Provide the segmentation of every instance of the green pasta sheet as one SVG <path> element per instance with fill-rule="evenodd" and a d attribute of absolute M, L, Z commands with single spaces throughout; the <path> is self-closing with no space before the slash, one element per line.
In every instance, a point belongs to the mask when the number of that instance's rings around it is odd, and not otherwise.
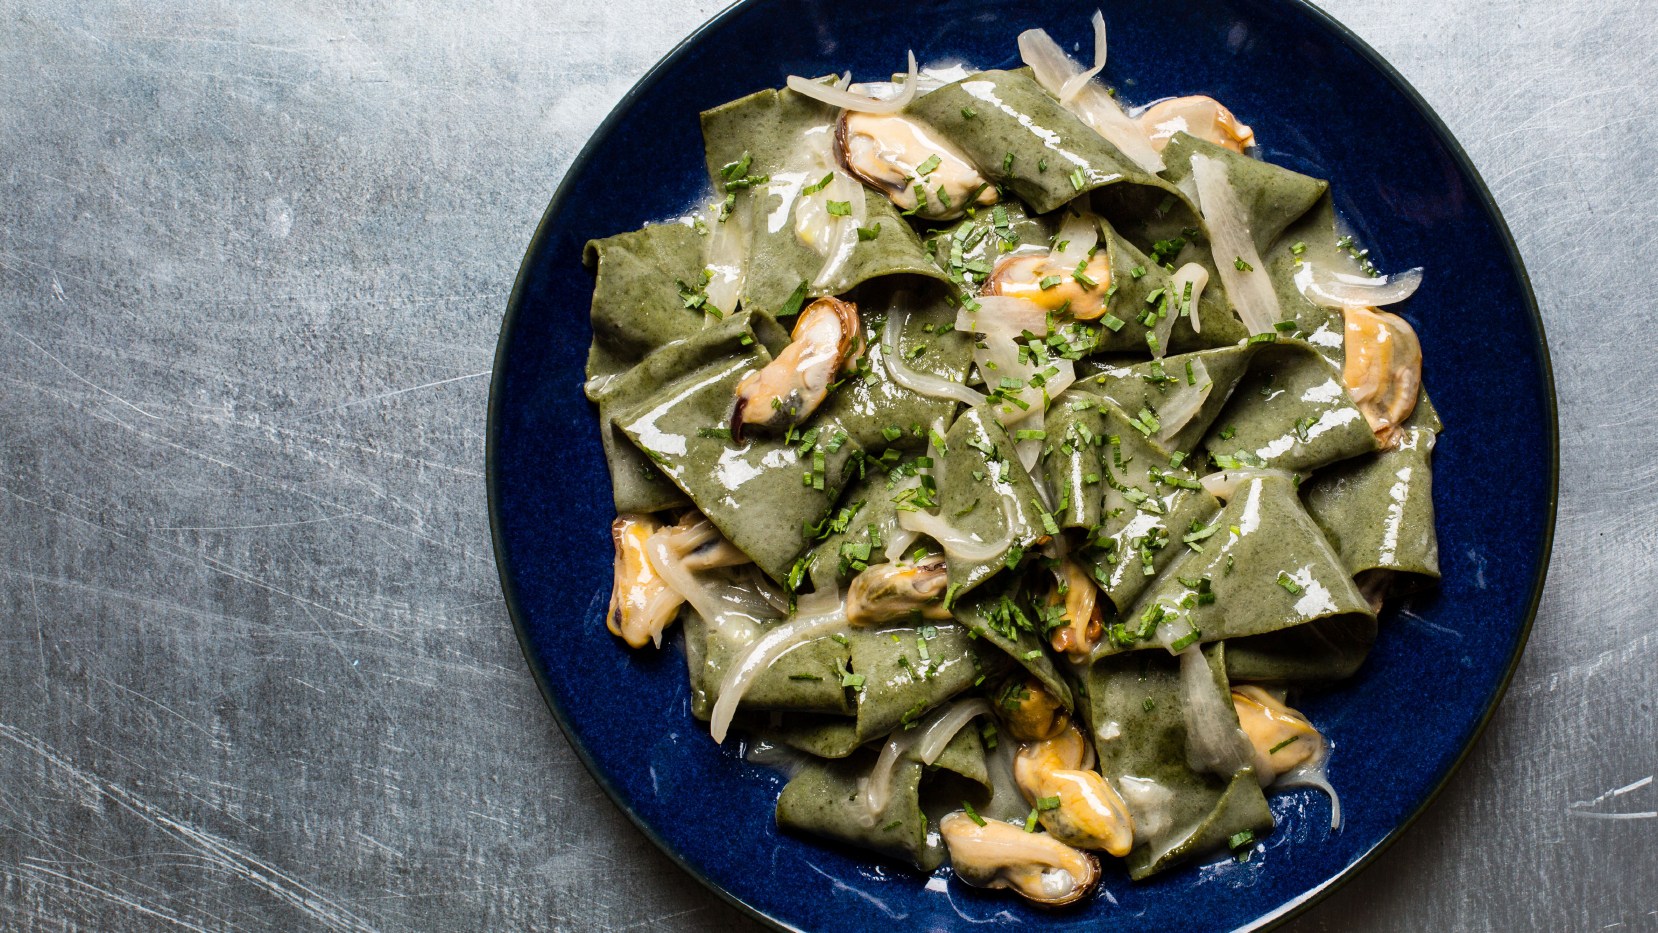
<path fill-rule="evenodd" d="M 687 497 L 617 425 L 617 417 L 655 396 L 663 385 L 691 371 L 734 355 L 768 351 L 759 348 L 780 348 L 788 338 L 768 315 L 739 314 L 720 320 L 697 320 L 698 328 L 653 350 L 650 354 L 621 372 L 589 381 L 589 394 L 599 405 L 601 438 L 611 475 L 615 505 L 618 513 L 655 511 L 687 504 Z"/>
<path fill-rule="evenodd" d="M 833 759 L 846 758 L 868 742 L 859 735 L 855 718 L 844 716 L 797 713 L 775 717 L 775 720 L 751 725 L 750 731 L 768 740 L 820 758 Z"/>
<path fill-rule="evenodd" d="M 807 545 L 808 529 L 827 515 L 863 450 L 840 427 L 819 419 L 803 438 L 752 436 L 737 446 L 726 431 L 737 384 L 745 375 L 765 365 L 772 358 L 762 345 L 744 346 L 740 344 L 696 367 L 688 366 L 657 384 L 649 395 L 613 415 L 613 421 L 737 548 L 742 550 L 772 579 L 782 582 Z M 652 356 L 651 366 L 667 353 Z"/>
<path fill-rule="evenodd" d="M 963 791 L 982 802 L 988 798 L 990 783 L 983 744 L 972 725 L 959 731 L 932 766 L 924 766 L 911 750 L 902 756 L 894 769 L 890 797 L 879 814 L 869 814 L 860 782 L 869 776 L 879 752 L 876 746 L 836 759 L 812 759 L 803 763 L 779 796 L 775 817 L 779 826 L 885 855 L 928 873 L 943 863 L 945 850 L 931 828 L 923 797 L 938 797 L 937 803 L 955 809 Z"/>
<path fill-rule="evenodd" d="M 1106 658 L 1093 663 L 1088 676 L 1088 721 L 1093 732 L 1101 771 L 1125 799 L 1135 822 L 1135 845 L 1126 859 L 1131 878 L 1141 880 L 1185 860 L 1225 848 L 1229 839 L 1243 830 L 1264 835 L 1275 823 L 1253 768 L 1247 766 L 1229 777 L 1194 770 L 1188 763 L 1187 728 L 1179 659 L 1157 649 Z M 1225 669 L 1226 645 L 1207 646 L 1202 652 L 1219 707 L 1227 711 L 1236 727 Z"/>
<path fill-rule="evenodd" d="M 1169 274 L 1167 270 L 1151 261 L 1147 255 L 1108 225 L 1107 234 L 1101 240 L 1107 249 L 1112 277 L 1107 309 L 1117 323 L 1106 326 L 1102 321 L 1081 323 L 1091 334 L 1094 351 L 1110 353 L 1149 353 L 1151 348 L 1146 337 L 1157 329 L 1155 320 L 1148 326 L 1144 321 L 1149 311 L 1155 311 L 1163 298 L 1168 296 Z M 1176 310 L 1170 298 L 1168 313 L 1174 314 Z"/>
<path fill-rule="evenodd" d="M 1014 253 L 1042 252 L 1049 248 L 1057 228 L 1056 215 L 1030 215 L 1019 202 L 1010 200 L 988 207 L 978 207 L 951 225 L 936 228 L 927 234 L 925 244 L 937 265 L 945 271 L 957 286 L 975 292 L 983 281 L 990 276 L 999 260 Z"/>
<path fill-rule="evenodd" d="M 1359 669 L 1375 642 L 1379 626 L 1375 618 L 1354 616 L 1337 624 L 1325 621 L 1229 641 L 1226 657 L 1228 675 L 1235 681 L 1287 685 L 1314 685 L 1334 683 L 1353 676 Z"/>
<path fill-rule="evenodd" d="M 744 693 L 738 709 L 746 712 L 776 710 L 851 715 L 855 711 L 841 680 L 850 658 L 849 646 L 827 635 L 803 643 L 780 656 Z M 750 632 L 722 630 L 707 623 L 698 613 L 685 605 L 678 614 L 683 625 L 692 715 L 707 721 L 718 698 L 724 675 L 748 643 L 744 635 L 762 636 L 768 625 L 758 625 Z"/>
<path fill-rule="evenodd" d="M 1058 531 L 1046 529 L 1053 519 L 1043 508 L 1034 481 L 1018 460 L 1014 443 L 1006 430 L 983 405 L 966 410 L 949 429 L 943 459 L 945 481 L 938 484 L 938 514 L 959 533 L 975 535 L 983 542 L 1011 540 L 1009 550 L 1001 557 L 984 560 L 970 560 L 947 556 L 950 584 L 958 599 L 996 574 L 1042 538 Z"/>
<path fill-rule="evenodd" d="M 851 579 L 868 566 L 886 563 L 885 549 L 897 531 L 898 503 L 895 499 L 903 493 L 897 484 L 902 477 L 901 470 L 888 471 L 870 467 L 863 478 L 849 485 L 835 512 L 826 523 L 808 555 L 806 572 L 812 582 L 814 592 L 834 588 L 844 591 Z M 913 469 L 913 459 L 905 462 Z"/>
<path fill-rule="evenodd" d="M 891 308 L 902 307 L 906 316 L 896 347 L 902 364 L 914 372 L 964 383 L 972 361 L 972 338 L 952 329 L 956 311 L 945 303 L 941 285 L 911 277 L 892 277 L 860 287 L 857 298 L 867 351 L 854 370 L 844 375 L 840 387 L 833 390 L 813 420 L 837 423 L 872 456 L 888 447 L 908 452 L 926 447 L 926 430 L 941 419 L 947 425 L 955 415 L 957 402 L 919 394 L 894 382 L 883 359 L 883 330 Z"/>
<path fill-rule="evenodd" d="M 694 335 L 705 327 L 706 314 L 686 307 L 681 290 L 697 280 L 704 269 L 704 236 L 686 224 L 666 223 L 587 242 L 584 254 L 585 264 L 596 272 L 591 306 L 591 319 L 594 335 L 587 365 L 587 378 L 597 380 L 625 371 L 650 353 L 667 344 Z"/>
<path fill-rule="evenodd" d="M 1108 617 L 1126 612 L 1157 575 L 1185 550 L 1182 539 L 1207 522 L 1220 506 L 1201 486 L 1183 456 L 1172 453 L 1148 437 L 1144 410 L 1132 418 L 1101 397 L 1073 387 L 1056 402 L 1060 415 L 1050 433 L 1049 482 L 1066 508 L 1061 511 L 1069 526 L 1086 530 L 1087 542 L 1077 557 L 1089 570 L 1109 604 Z"/>
<path fill-rule="evenodd" d="M 1289 226 L 1308 212 L 1328 191 L 1328 183 L 1259 159 L 1232 151 L 1182 132 L 1172 138 L 1163 153 L 1165 163 L 1164 178 L 1185 188 L 1191 178 L 1191 160 L 1194 155 L 1203 155 L 1220 161 L 1225 165 L 1228 179 L 1244 210 L 1244 218 L 1257 249 L 1263 253 Z"/>
<path fill-rule="evenodd" d="M 1406 426 L 1399 446 L 1327 467 L 1303 484 L 1301 492 L 1311 515 L 1321 528 L 1350 572 L 1355 576 L 1370 571 L 1391 571 L 1423 579 L 1440 578 L 1432 492 L 1431 457 L 1439 426 L 1436 413 L 1424 393 Z"/>
<path fill-rule="evenodd" d="M 1157 626 L 1162 625 L 1174 643 L 1194 632 L 1202 643 L 1260 635 L 1315 623 L 1331 632 L 1351 625 L 1360 629 L 1374 625 L 1374 616 L 1343 565 L 1301 502 L 1291 476 L 1263 471 L 1244 478 L 1209 527 L 1213 533 L 1189 545 L 1171 545 L 1181 552 L 1142 595 L 1120 624 L 1111 626 L 1095 652 L 1097 658 L 1155 642 Z"/>
<path fill-rule="evenodd" d="M 853 692 L 856 698 L 856 725 L 858 737 L 864 742 L 887 734 L 898 728 L 914 724 L 928 712 L 973 686 L 983 677 L 999 669 L 999 658 L 982 654 L 968 628 L 949 621 L 911 625 L 890 625 L 877 628 L 855 628 L 849 633 L 851 670 L 859 681 Z"/>
<path fill-rule="evenodd" d="M 1260 345 L 1248 371 L 1202 442 L 1213 463 L 1224 468 L 1232 466 L 1227 457 L 1246 466 L 1260 466 L 1302 472 L 1377 450 L 1377 442 L 1365 418 L 1352 401 L 1335 366 L 1313 346 L 1295 339 Z"/>
<path fill-rule="evenodd" d="M 795 210 L 803 198 L 827 199 L 827 191 L 805 192 L 834 167 L 832 149 L 836 109 L 788 90 L 763 90 L 701 114 L 706 161 L 716 191 L 734 196 L 726 223 L 739 223 L 746 231 L 749 248 L 740 298 L 742 306 L 777 312 L 806 297 L 841 294 L 862 282 L 889 275 L 907 274 L 941 279 L 945 278 L 906 221 L 886 197 L 859 184 L 865 215 L 864 228 L 874 233 L 873 238 L 860 238 L 838 273 L 819 283 L 826 256 L 800 240 L 795 227 Z M 746 154 L 749 160 L 747 172 L 729 180 L 722 168 L 741 165 Z"/>
<path fill-rule="evenodd" d="M 1013 581 L 1005 585 L 998 583 L 957 602 L 952 608 L 956 619 L 979 639 L 995 647 L 1021 669 L 1034 676 L 1070 710 L 1076 709 L 1076 700 L 1069 681 L 1049 651 L 1041 630 L 1042 618 L 1031 601 L 1033 597 L 1040 599 L 1043 595 L 1027 593 L 1021 581 Z"/>
<path fill-rule="evenodd" d="M 1339 368 L 1344 362 L 1344 318 L 1341 310 L 1316 306 L 1304 296 L 1296 282 L 1296 275 L 1302 271 L 1304 263 L 1313 263 L 1319 268 L 1350 274 L 1363 274 L 1350 251 L 1337 246 L 1341 236 L 1331 197 L 1327 191 L 1304 215 L 1291 224 L 1262 257 L 1285 320 L 1295 321 L 1297 338 L 1313 346 Z"/>
<path fill-rule="evenodd" d="M 918 761 L 904 760 L 895 765 L 889 799 L 878 814 L 869 814 L 859 782 L 868 776 L 877 755 L 872 751 L 863 751 L 843 759 L 810 761 L 785 785 L 776 805 L 776 821 L 780 828 L 823 838 L 886 856 L 928 873 L 944 862 L 942 843 L 930 840 L 928 820 L 921 807 L 920 792 L 924 769 Z"/>
<path fill-rule="evenodd" d="M 992 181 L 1007 188 L 1040 214 L 1050 212 L 1081 195 L 1101 189 L 1112 188 L 1112 203 L 1126 212 L 1150 211 L 1171 197 L 1190 214 L 1183 194 L 1175 186 L 1142 170 L 1049 95 L 1026 70 L 1006 71 L 983 71 L 916 98 L 904 113 L 929 125 L 966 156 Z"/>
<path fill-rule="evenodd" d="M 1041 463 L 1048 489 L 1053 493 L 1054 516 L 1060 527 L 1068 529 L 1092 529 L 1101 524 L 1107 463 L 1110 459 L 1104 400 L 1094 392 L 1081 389 L 1078 383 L 1053 400 L 1046 415 L 1045 428 L 1047 436 Z"/>
<path fill-rule="evenodd" d="M 1192 452 L 1222 411 L 1245 374 L 1259 344 L 1237 344 L 1131 364 L 1101 362 L 1089 367 L 1091 374 L 1077 384 L 1080 389 L 1098 392 L 1124 412 L 1138 412 L 1145 408 L 1160 415 L 1167 412 L 1188 393 L 1195 391 L 1203 395 L 1202 404 L 1195 415 L 1176 431 L 1164 437 L 1164 446 L 1171 450 Z"/>

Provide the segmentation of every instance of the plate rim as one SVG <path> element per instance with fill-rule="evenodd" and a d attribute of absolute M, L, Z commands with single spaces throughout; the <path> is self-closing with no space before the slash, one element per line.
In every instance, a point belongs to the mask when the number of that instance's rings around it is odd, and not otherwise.
<path fill-rule="evenodd" d="M 506 354 L 516 329 L 531 268 L 572 186 L 572 181 L 595 155 L 598 141 L 610 133 L 639 98 L 656 87 L 666 71 L 706 37 L 740 13 L 773 0 L 735 0 L 684 37 L 636 81 L 592 132 L 566 170 L 542 214 L 517 271 L 499 332 L 492 366 L 485 435 L 485 479 L 491 546 L 502 593 L 521 653 L 551 714 L 582 765 L 616 808 L 677 867 L 746 916 L 785 933 L 809 933 L 749 903 L 714 881 L 677 851 L 625 801 L 578 734 L 549 685 L 546 673 L 536 660 L 515 586 L 507 571 L 497 460 Z M 1307 911 L 1346 884 L 1392 847 L 1440 797 L 1482 738 L 1513 681 L 1536 619 L 1547 580 L 1558 513 L 1559 457 L 1558 399 L 1546 329 L 1529 275 L 1507 220 L 1478 169 L 1442 118 L 1406 78 L 1353 30 L 1309 0 L 1284 0 L 1326 28 L 1376 70 L 1422 115 L 1463 173 L 1471 180 L 1477 202 L 1494 220 L 1499 242 L 1518 277 L 1524 308 L 1533 322 L 1540 356 L 1549 436 L 1547 514 L 1538 548 L 1538 564 L 1519 634 L 1499 682 L 1458 754 L 1421 803 L 1364 854 L 1324 882 L 1235 929 L 1234 933 L 1275 929 Z"/>

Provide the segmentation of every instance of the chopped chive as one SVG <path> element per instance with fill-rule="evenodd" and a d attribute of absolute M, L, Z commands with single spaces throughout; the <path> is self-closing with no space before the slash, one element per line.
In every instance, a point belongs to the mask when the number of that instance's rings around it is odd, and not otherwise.
<path fill-rule="evenodd" d="M 807 195 L 815 193 L 822 190 L 827 187 L 834 177 L 834 173 L 832 170 L 817 182 L 807 186 L 802 189 L 802 194 Z"/>
<path fill-rule="evenodd" d="M 1254 271 L 1254 267 L 1243 259 L 1242 257 L 1236 257 L 1234 263 L 1235 268 L 1239 271 L 1249 272 Z"/>
<path fill-rule="evenodd" d="M 1299 595 L 1303 592 L 1303 588 L 1298 584 L 1285 572 L 1281 571 L 1276 580 L 1277 584 L 1292 595 Z"/>
<path fill-rule="evenodd" d="M 963 800 L 962 803 L 963 809 L 967 816 L 977 825 L 982 827 L 986 825 L 986 821 L 975 809 L 970 802 Z"/>

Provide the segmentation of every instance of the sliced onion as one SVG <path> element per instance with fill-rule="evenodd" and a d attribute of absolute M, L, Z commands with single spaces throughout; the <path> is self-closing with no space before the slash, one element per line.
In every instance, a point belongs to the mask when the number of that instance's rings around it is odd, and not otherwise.
<path fill-rule="evenodd" d="M 1425 271 L 1419 266 L 1397 274 L 1371 277 L 1342 273 L 1319 267 L 1310 262 L 1304 262 L 1294 278 L 1295 285 L 1309 301 L 1318 306 L 1337 309 L 1350 306 L 1379 307 L 1400 302 L 1410 297 L 1422 283 Z"/>
<path fill-rule="evenodd" d="M 1023 360 L 1015 339 L 1027 332 L 1037 336 L 1047 336 L 1048 316 L 1046 311 L 1025 299 L 994 296 L 977 299 L 980 306 L 976 312 L 963 308 L 957 314 L 956 329 L 984 334 L 981 346 L 975 345 L 972 357 L 987 388 L 998 385 L 1001 378 L 1019 379 L 1024 385 L 1017 394 L 1024 407 L 1009 401 L 1000 402 L 994 407 L 998 420 L 1008 427 L 1039 415 L 1050 401 L 1075 382 L 1075 367 L 1071 360 L 1056 358 L 1040 360 L 1029 358 Z M 1051 367 L 1055 370 L 1041 386 L 1033 385 L 1032 376 Z"/>
<path fill-rule="evenodd" d="M 1048 334 L 1048 314 L 1044 309 L 1027 299 L 1002 296 L 986 296 L 975 299 L 979 309 L 971 310 L 965 306 L 958 311 L 955 326 L 955 330 L 977 333 L 1010 341 L 1026 332 L 1040 337 Z"/>
<path fill-rule="evenodd" d="M 1097 9 L 1092 18 L 1092 24 L 1095 41 L 1095 54 L 1093 67 L 1072 76 L 1066 80 L 1057 96 L 1061 103 L 1071 102 L 1080 90 L 1103 70 L 1107 57 L 1107 34 L 1102 12 Z"/>
<path fill-rule="evenodd" d="M 1169 315 L 1171 323 L 1178 313 L 1180 303 L 1184 303 L 1185 288 L 1188 283 L 1192 286 L 1191 300 L 1187 311 L 1190 325 L 1195 333 L 1201 333 L 1199 305 L 1202 294 L 1209 281 L 1208 271 L 1200 264 L 1194 262 L 1184 264 L 1174 273 L 1169 287 L 1176 303 L 1177 313 Z"/>
<path fill-rule="evenodd" d="M 881 532 L 887 542 L 885 556 L 888 562 L 897 562 L 919 536 L 918 532 L 904 528 L 897 522 L 903 513 L 895 511 L 892 515 L 893 527 L 882 527 Z M 943 438 L 949 426 L 943 416 L 934 420 L 928 444 L 927 454 L 933 465 L 927 471 L 933 480 L 935 489 L 942 489 L 944 485 L 944 453 L 933 438 Z M 903 501 L 904 489 L 920 487 L 921 480 L 918 475 L 903 478 L 892 492 L 892 501 Z"/>
<path fill-rule="evenodd" d="M 1213 255 L 1226 293 L 1252 335 L 1272 332 L 1283 314 L 1271 282 L 1245 219 L 1245 213 L 1228 177 L 1225 165 L 1216 158 L 1194 154 L 1191 159 L 1192 174 L 1199 196 L 1200 208 L 1209 233 Z M 1238 260 L 1249 268 L 1240 270 Z"/>
<path fill-rule="evenodd" d="M 723 743 L 742 697 L 758 677 L 789 649 L 824 635 L 844 629 L 847 624 L 844 607 L 838 604 L 831 609 L 800 615 L 771 629 L 747 647 L 731 664 L 721 682 L 718 698 L 711 713 L 710 732 L 716 743 Z"/>
<path fill-rule="evenodd" d="M 1320 749 L 1312 758 L 1298 767 L 1280 776 L 1272 785 L 1276 788 L 1311 787 L 1322 791 L 1330 798 L 1332 810 L 1331 815 L 1331 829 L 1338 832 L 1341 827 L 1342 815 L 1339 795 L 1329 782 L 1326 769 L 1329 755 L 1329 742 L 1321 738 Z"/>
<path fill-rule="evenodd" d="M 705 262 L 711 277 L 705 288 L 707 302 L 728 316 L 736 310 L 746 276 L 751 243 L 752 205 L 756 199 L 745 199 L 744 207 L 734 211 L 722 221 L 719 216 L 721 203 L 717 202 L 708 209 L 705 223 L 709 230 Z"/>
<path fill-rule="evenodd" d="M 1016 455 L 1022 467 L 1029 473 L 1033 473 L 1040 458 L 1044 443 L 1042 439 L 1033 437 L 1015 442 Z M 1022 425 L 1029 423 L 1031 430 L 1045 430 L 1045 414 L 1034 414 L 1018 423 Z M 1038 493 L 1046 500 L 1047 496 L 1042 484 L 1037 483 Z"/>
<path fill-rule="evenodd" d="M 837 168 L 832 170 L 833 178 L 820 194 L 826 205 L 828 201 L 840 201 L 849 204 L 850 213 L 842 216 L 830 215 L 828 250 L 825 261 L 812 284 L 813 290 L 835 293 L 843 290 L 838 280 L 844 267 L 856 250 L 859 240 L 858 230 L 867 223 L 867 202 L 863 186 L 849 175 Z"/>
<path fill-rule="evenodd" d="M 872 114 L 891 114 L 900 112 L 914 99 L 917 89 L 918 69 L 915 57 L 912 50 L 908 55 L 908 69 L 903 89 L 893 96 L 880 99 L 850 93 L 846 90 L 831 87 L 801 76 L 791 75 L 787 78 L 787 87 L 798 93 L 834 107 Z"/>
<path fill-rule="evenodd" d="M 977 536 L 964 533 L 954 527 L 941 516 L 922 510 L 899 512 L 898 521 L 901 528 L 927 535 L 935 540 L 944 550 L 947 557 L 968 562 L 983 562 L 1001 558 L 1012 544 L 1014 533 L 1013 527 L 1018 518 L 1011 493 L 998 489 L 1004 515 L 1004 533 L 995 540 L 985 541 Z"/>
<path fill-rule="evenodd" d="M 916 738 L 917 753 L 923 764 L 932 765 L 958 732 L 976 716 L 991 716 L 991 709 L 984 699 L 972 699 L 957 702 L 949 707 L 931 723 L 919 732 Z"/>
<path fill-rule="evenodd" d="M 1182 710 L 1187 736 L 1188 765 L 1194 770 L 1229 777 L 1252 761 L 1252 748 L 1239 726 L 1229 696 L 1217 693 L 1209 665 L 1198 646 L 1193 645 L 1180 652 L 1180 671 Z"/>
<path fill-rule="evenodd" d="M 890 797 L 892 776 L 898 762 L 913 742 L 913 735 L 899 730 L 889 736 L 868 776 L 859 780 L 863 801 L 862 812 L 858 813 L 858 821 L 866 827 L 873 826 L 880 813 L 884 810 Z"/>
<path fill-rule="evenodd" d="M 1051 254 L 1050 259 L 1055 266 L 1068 271 L 1076 268 L 1089 259 L 1099 241 L 1099 219 L 1092 214 L 1067 212 L 1055 236 L 1055 242 L 1064 244 L 1063 248 Z"/>
<path fill-rule="evenodd" d="M 925 766 L 933 764 L 960 729 L 977 716 L 991 714 L 990 706 L 982 699 L 959 701 L 934 714 L 926 724 L 912 729 L 898 729 L 890 735 L 868 777 L 863 782 L 864 809 L 859 821 L 870 827 L 886 807 L 891 796 L 892 778 L 898 763 L 907 752 L 914 749 L 917 757 Z"/>
<path fill-rule="evenodd" d="M 1175 374 L 1178 383 L 1170 395 L 1165 398 L 1157 413 L 1160 426 L 1153 439 L 1165 446 L 1198 415 L 1213 390 L 1213 385 L 1202 359 L 1191 360 L 1191 372 L 1193 384 L 1188 384 L 1182 373 Z"/>
<path fill-rule="evenodd" d="M 1064 93 L 1068 82 L 1083 71 L 1044 30 L 1034 29 L 1020 34 L 1018 44 L 1022 60 L 1031 68 L 1038 83 L 1057 98 L 1065 108 L 1077 116 L 1148 174 L 1163 171 L 1164 161 L 1140 125 L 1126 114 L 1103 86 L 1092 81 L 1085 82 L 1068 97 Z M 1102 44 L 1096 33 L 1097 55 Z"/>
<path fill-rule="evenodd" d="M 901 362 L 900 338 L 909 313 L 895 303 L 889 311 L 883 332 L 880 356 L 892 380 L 900 386 L 925 396 L 956 401 L 972 407 L 986 402 L 986 396 L 961 383 L 931 374 L 917 372 Z"/>
<path fill-rule="evenodd" d="M 1241 468 L 1215 472 L 1202 477 L 1200 481 L 1206 490 L 1215 497 L 1223 501 L 1230 501 L 1246 486 L 1256 480 L 1271 477 L 1280 477 L 1293 482 L 1296 474 L 1281 469 L 1261 468 Z"/>
<path fill-rule="evenodd" d="M 653 567 L 666 585 L 677 593 L 710 625 L 734 642 L 745 644 L 752 640 L 759 620 L 776 617 L 762 598 L 740 587 L 705 582 L 686 567 L 671 545 L 670 536 L 674 528 L 670 526 L 654 533 L 646 542 L 645 552 Z"/>

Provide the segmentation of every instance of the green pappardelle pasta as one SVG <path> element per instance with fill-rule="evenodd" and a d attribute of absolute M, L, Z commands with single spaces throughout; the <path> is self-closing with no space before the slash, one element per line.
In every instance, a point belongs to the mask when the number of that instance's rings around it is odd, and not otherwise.
<path fill-rule="evenodd" d="M 1253 157 L 1254 132 L 1214 99 L 1182 96 L 1131 111 L 1040 30 L 1020 36 L 1020 70 L 921 69 L 869 84 L 797 77 L 701 115 L 712 198 L 691 216 L 589 242 L 585 259 L 596 274 L 586 392 L 596 405 L 618 516 L 610 631 L 642 650 L 680 620 L 693 712 L 719 743 L 740 735 L 749 758 L 790 772 L 775 809 L 778 827 L 931 872 L 948 863 L 953 879 L 1056 908 L 1091 896 L 1112 856 L 1136 881 L 1218 852 L 1247 859 L 1275 825 L 1267 794 L 1302 785 L 1325 791 L 1336 831 L 1341 803 L 1325 771 L 1332 745 L 1290 697 L 1354 675 L 1385 628 L 1377 619 L 1388 599 L 1438 579 L 1430 458 L 1443 424 L 1421 389 L 1421 345 L 1407 322 L 1383 308 L 1409 298 L 1422 273 L 1382 276 L 1340 224 L 1326 182 Z"/>

